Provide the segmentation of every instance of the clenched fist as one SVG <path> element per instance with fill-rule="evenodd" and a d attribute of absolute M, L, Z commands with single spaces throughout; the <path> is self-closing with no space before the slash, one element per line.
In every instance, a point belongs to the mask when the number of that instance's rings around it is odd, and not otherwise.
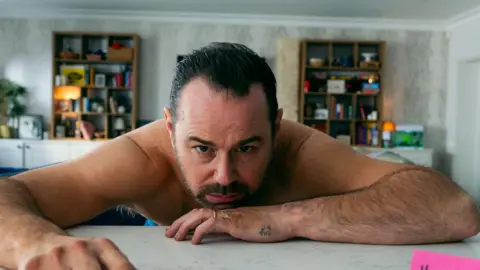
<path fill-rule="evenodd" d="M 79 238 L 67 236 L 54 236 L 46 240 L 39 246 L 30 249 L 20 256 L 19 270 L 74 270 L 79 269 L 104 270 L 117 269 L 126 270 L 135 269 L 125 256 L 114 243 L 107 239 L 103 238 Z"/>

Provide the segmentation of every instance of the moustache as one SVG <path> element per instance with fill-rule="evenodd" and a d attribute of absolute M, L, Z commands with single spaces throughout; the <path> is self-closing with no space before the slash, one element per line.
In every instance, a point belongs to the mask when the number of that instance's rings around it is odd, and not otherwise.
<path fill-rule="evenodd" d="M 240 182 L 236 181 L 228 185 L 214 184 L 203 187 L 200 193 L 202 195 L 216 193 L 224 195 L 235 193 L 244 194 L 249 193 L 249 191 L 248 186 Z"/>

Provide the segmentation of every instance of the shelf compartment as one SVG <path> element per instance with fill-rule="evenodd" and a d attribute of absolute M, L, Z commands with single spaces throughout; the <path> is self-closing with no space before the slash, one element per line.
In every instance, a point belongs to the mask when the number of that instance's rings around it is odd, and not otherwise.
<path fill-rule="evenodd" d="M 359 121 L 361 122 L 356 122 L 355 127 L 356 140 L 355 144 L 358 145 L 366 146 L 379 147 L 380 145 L 381 133 L 381 127 L 379 122 L 375 122 L 371 121 L 369 122 Z"/>
<path fill-rule="evenodd" d="M 355 44 L 354 42 L 350 42 L 346 41 L 348 42 L 333 42 L 332 47 L 332 52 L 331 67 L 355 68 L 355 61 L 354 57 L 355 53 Z"/>
<path fill-rule="evenodd" d="M 331 46 L 328 42 L 319 42 L 317 43 L 311 43 L 307 45 L 306 50 L 307 50 L 306 55 L 306 60 L 304 64 L 308 66 L 317 67 L 328 67 L 330 66 L 330 62 Z"/>
<path fill-rule="evenodd" d="M 354 108 L 353 95 L 343 94 L 337 95 L 330 95 L 329 106 L 329 118 L 332 120 L 349 120 L 354 119 Z"/>

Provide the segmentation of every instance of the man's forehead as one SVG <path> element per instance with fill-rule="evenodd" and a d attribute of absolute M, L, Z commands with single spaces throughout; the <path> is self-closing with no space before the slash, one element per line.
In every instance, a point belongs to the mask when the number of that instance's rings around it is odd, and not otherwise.
<path fill-rule="evenodd" d="M 220 89 L 216 86 L 211 85 L 208 81 L 202 78 L 198 78 L 193 80 L 184 87 L 180 99 L 178 108 L 183 117 L 189 118 L 204 117 L 209 116 L 215 118 L 219 118 L 231 116 L 239 119 L 251 116 L 257 119 L 265 115 L 265 120 L 268 120 L 268 105 L 261 84 L 252 84 L 248 90 L 248 94 L 243 96 L 239 96 L 231 89 Z"/>

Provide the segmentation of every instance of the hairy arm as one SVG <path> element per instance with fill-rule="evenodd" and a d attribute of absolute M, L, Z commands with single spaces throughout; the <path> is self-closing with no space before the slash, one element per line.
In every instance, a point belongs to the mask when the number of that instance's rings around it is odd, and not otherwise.
<path fill-rule="evenodd" d="M 0 240 L 0 265 L 9 268 L 14 268 L 19 260 L 19 256 L 25 251 L 39 246 L 42 240 L 53 235 L 66 235 L 63 229 L 78 224 L 91 218 L 105 210 L 120 204 L 128 204 L 154 196 L 161 183 L 156 179 L 163 179 L 158 173 L 167 171 L 158 167 L 163 165 L 159 163 L 153 164 L 152 158 L 143 149 L 139 147 L 135 139 L 142 134 L 132 133 L 133 140 L 130 136 L 125 136 L 106 143 L 94 152 L 76 160 L 26 172 L 7 179 L 0 180 Z"/>
<path fill-rule="evenodd" d="M 380 244 L 411 244 L 445 242 L 461 240 L 477 234 L 480 228 L 480 218 L 478 209 L 471 197 L 450 179 L 431 169 L 417 166 L 398 164 L 371 159 L 361 154 L 356 153 L 349 148 L 320 135 L 315 135 L 306 141 L 299 153 L 296 172 L 292 177 L 297 177 L 302 186 L 298 188 L 312 198 L 284 204 L 281 208 L 283 213 L 290 217 L 292 229 L 296 236 L 322 241 Z M 311 149 L 315 149 L 315 156 Z"/>
<path fill-rule="evenodd" d="M 41 242 L 43 236 L 49 234 L 66 235 L 63 230 L 51 222 L 47 220 L 42 212 L 38 207 L 26 185 L 19 181 L 8 179 L 0 179 L 0 237 L 3 241 L 0 241 L 0 267 L 2 266 L 10 269 L 14 269 L 19 256 L 19 250 L 28 248 L 29 245 L 34 242 Z"/>

